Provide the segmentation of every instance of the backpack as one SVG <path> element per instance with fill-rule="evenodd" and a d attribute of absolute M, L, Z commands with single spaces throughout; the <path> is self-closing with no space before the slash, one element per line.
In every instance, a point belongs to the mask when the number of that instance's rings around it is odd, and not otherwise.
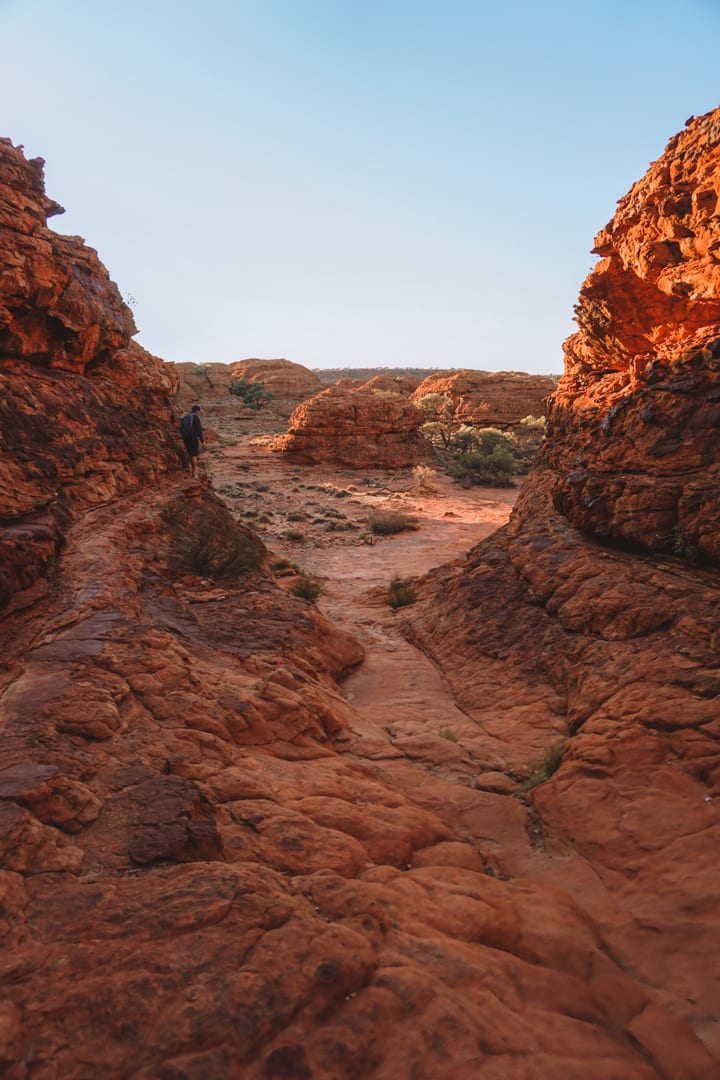
<path fill-rule="evenodd" d="M 187 413 L 181 418 L 180 425 L 180 432 L 182 437 L 186 440 L 191 438 L 195 435 L 194 413 Z"/>

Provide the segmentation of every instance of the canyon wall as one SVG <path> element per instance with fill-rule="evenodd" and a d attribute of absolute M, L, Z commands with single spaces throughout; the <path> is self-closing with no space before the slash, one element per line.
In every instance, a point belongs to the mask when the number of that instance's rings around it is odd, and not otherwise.
<path fill-rule="evenodd" d="M 553 400 L 544 461 L 558 475 L 554 501 L 569 522 L 597 536 L 669 553 L 690 554 L 716 562 L 720 554 L 720 316 L 720 117 L 714 113 L 689 121 L 685 130 L 671 139 L 664 153 L 621 201 L 613 221 L 597 235 L 594 250 L 601 260 L 583 284 L 576 312 L 579 331 L 566 342 L 567 367 Z"/>
<path fill-rule="evenodd" d="M 41 159 L 29 160 L 6 139 L 0 139 L 0 490 L 3 500 L 0 521 L 0 608 L 32 600 L 46 589 L 45 571 L 55 563 L 67 525 L 78 509 L 108 500 L 123 491 L 139 488 L 180 466 L 180 451 L 171 399 L 177 385 L 170 369 L 131 340 L 135 330 L 132 315 L 94 250 L 77 237 L 59 235 L 47 227 L 46 218 L 64 211 L 45 195 Z"/>
<path fill-rule="evenodd" d="M 0 731 L 0 1070 L 9 1080 L 106 1077 L 383 1080 L 549 1077 L 570 1080 L 709 1080 L 717 1074 L 717 975 L 707 957 L 718 926 L 715 873 L 717 587 L 713 576 L 675 559 L 667 567 L 599 546 L 579 533 L 555 507 L 565 473 L 548 465 L 529 483 L 511 527 L 425 582 L 425 604 L 407 616 L 407 632 L 435 656 L 485 751 L 457 774 L 442 756 L 465 752 L 438 735 L 426 760 L 392 743 L 392 704 L 377 724 L 342 694 L 341 683 L 364 655 L 354 635 L 272 581 L 262 544 L 235 524 L 214 492 L 181 476 L 170 402 L 174 377 L 130 342 L 133 326 L 105 272 L 81 241 L 50 234 L 40 169 L 5 142 L 0 159 L 1 205 L 14 199 L 2 236 L 12 273 L 0 279 L 4 407 L 2 412 L 3 564 L 9 597 L 0 625 Z M 566 728 L 570 735 L 559 771 L 524 801 L 494 791 L 519 747 Z M 96 268 L 75 291 L 77 263 Z M 56 436 L 59 415 L 69 434 Z"/>
<path fill-rule="evenodd" d="M 521 420 L 529 416 L 544 417 L 547 410 L 547 399 L 557 387 L 552 377 L 516 372 L 490 372 L 464 370 L 449 373 L 439 372 L 422 381 L 410 397 L 415 403 L 428 394 L 440 394 L 448 397 L 453 403 L 452 421 L 482 427 L 497 427 L 504 429 L 518 425 Z"/>
<path fill-rule="evenodd" d="M 531 794 L 537 848 L 547 855 L 543 879 L 571 890 L 598 922 L 607 948 L 687 1020 L 720 1060 L 720 982 L 706 959 L 706 948 L 720 934 L 720 895 L 713 854 L 720 835 L 720 659 L 720 610 L 718 489 L 720 404 L 720 261 L 720 115 L 720 110 L 690 122 L 621 202 L 615 217 L 595 241 L 601 260 L 584 283 L 577 310 L 579 329 L 566 343 L 566 370 L 550 403 L 548 436 L 539 467 L 529 476 L 508 526 L 470 552 L 461 573 L 439 571 L 428 578 L 425 614 L 408 617 L 407 633 L 437 661 L 465 710 L 494 733 L 517 723 L 507 672 L 534 691 L 536 725 L 552 714 L 567 725 L 561 766 Z M 524 865 L 509 860 L 505 870 L 522 874 Z"/>

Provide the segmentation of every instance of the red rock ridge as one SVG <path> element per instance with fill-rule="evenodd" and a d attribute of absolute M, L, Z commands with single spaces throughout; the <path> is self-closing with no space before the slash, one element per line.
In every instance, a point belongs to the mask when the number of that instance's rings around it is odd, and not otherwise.
<path fill-rule="evenodd" d="M 452 399 L 454 406 L 453 421 L 484 427 L 497 427 L 503 429 L 516 425 L 527 416 L 541 417 L 546 414 L 548 397 L 556 389 L 555 381 L 549 377 L 517 372 L 488 372 L 469 370 L 464 370 L 447 374 L 441 373 L 427 377 L 415 390 L 410 399 L 416 402 L 429 393 L 446 395 Z"/>
<path fill-rule="evenodd" d="M 420 428 L 427 419 L 425 413 L 400 394 L 361 388 L 352 390 L 331 386 L 296 409 L 290 417 L 288 434 L 277 440 L 274 448 L 299 461 L 335 463 L 347 467 L 405 467 L 432 459 L 432 447 L 420 433 Z"/>
<path fill-rule="evenodd" d="M 566 370 L 553 399 L 544 463 L 559 474 L 555 502 L 571 523 L 602 537 L 639 544 L 651 550 L 696 554 L 716 561 L 720 553 L 720 337 L 720 110 L 689 122 L 619 204 L 614 220 L 597 235 L 594 250 L 602 259 L 584 282 L 576 310 L 579 329 L 565 344 Z"/>
<path fill-rule="evenodd" d="M 59 235 L 45 226 L 47 216 L 63 210 L 45 196 L 41 159 L 29 161 L 6 139 L 0 139 L 0 392 L 0 489 L 3 495 L 0 530 L 0 608 L 21 591 L 29 599 L 44 591 L 43 569 L 54 560 L 70 516 L 77 507 L 104 501 L 121 491 L 138 487 L 181 463 L 170 398 L 176 387 L 173 374 L 164 364 L 130 339 L 135 330 L 131 313 L 95 253 L 80 238 Z"/>
<path fill-rule="evenodd" d="M 521 733 L 530 707 L 534 731 L 545 730 L 549 744 L 560 718 L 567 724 L 561 766 L 530 795 L 536 850 L 548 858 L 543 879 L 570 889 L 597 921 L 609 952 L 691 1025 L 710 1050 L 709 1077 L 720 1063 L 720 987 L 707 962 L 706 945 L 720 938 L 720 897 L 714 853 L 720 831 L 720 663 L 720 582 L 714 561 L 720 548 L 718 509 L 718 427 L 720 415 L 716 236 L 720 236 L 720 218 L 713 215 L 720 184 L 720 116 L 719 110 L 689 124 L 619 206 L 617 216 L 597 240 L 603 260 L 583 285 L 578 311 L 579 331 L 566 344 L 566 371 L 551 402 L 549 432 L 542 463 L 525 484 L 508 526 L 470 552 L 461 572 L 438 571 L 427 580 L 427 610 L 408 615 L 408 632 L 438 663 L 461 705 L 493 736 L 507 738 L 509 729 Z M 702 1068 L 678 1061 L 669 1069 L 672 1076 L 695 1076 Z M 510 859 L 503 864 L 509 874 L 527 873 L 527 865 Z M 674 552 L 674 557 L 651 555 L 640 547 Z"/>

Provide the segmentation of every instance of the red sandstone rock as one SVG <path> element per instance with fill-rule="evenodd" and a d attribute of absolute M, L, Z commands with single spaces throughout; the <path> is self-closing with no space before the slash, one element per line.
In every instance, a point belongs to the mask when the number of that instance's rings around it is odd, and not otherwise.
<path fill-rule="evenodd" d="M 0 527 L 0 604 L 33 602 L 47 587 L 43 576 L 56 560 L 68 518 L 79 508 L 107 500 L 122 491 L 135 489 L 180 464 L 180 448 L 170 397 L 176 386 L 171 371 L 130 339 L 135 330 L 130 312 L 94 251 L 79 238 L 60 236 L 45 226 L 46 216 L 63 210 L 45 196 L 40 159 L 30 162 L 8 140 L 0 139 L 0 292 L 0 481 L 3 523 Z"/>
<path fill-rule="evenodd" d="M 232 374 L 234 379 L 246 378 L 249 383 L 261 382 L 268 393 L 272 393 L 274 398 L 296 401 L 303 401 L 322 391 L 322 383 L 317 374 L 300 365 L 284 359 L 247 359 L 232 365 Z"/>
<path fill-rule="evenodd" d="M 543 417 L 547 410 L 547 397 L 555 391 L 556 384 L 551 377 L 526 374 L 521 372 L 486 372 L 470 370 L 464 370 L 452 373 L 441 373 L 429 376 L 412 393 L 411 398 L 415 403 L 428 394 L 448 395 L 454 405 L 453 420 L 459 423 L 471 424 L 476 426 L 506 428 L 517 424 L 527 416 Z"/>
<path fill-rule="evenodd" d="M 427 416 L 400 395 L 362 388 L 349 391 L 332 386 L 298 408 L 290 418 L 288 435 L 278 440 L 275 448 L 299 461 L 310 462 L 331 462 L 348 467 L 404 467 L 431 460 L 432 449 L 419 430 Z"/>
<path fill-rule="evenodd" d="M 591 1080 L 712 1080 L 715 1063 L 690 1025 L 710 1041 L 716 989 L 706 953 L 715 927 L 709 808 L 695 804 L 712 770 L 713 651 L 717 636 L 713 587 L 652 568 L 633 578 L 628 601 L 606 601 L 632 557 L 591 550 L 549 506 L 544 489 L 534 488 L 507 534 L 473 553 L 463 576 L 438 575 L 438 601 L 421 636 L 449 668 L 461 703 L 483 710 L 486 740 L 498 745 L 559 718 L 568 702 L 576 735 L 556 778 L 535 793 L 533 818 L 518 800 L 447 781 L 374 736 L 374 759 L 362 761 L 350 749 L 361 722 L 338 683 L 363 656 L 356 639 L 305 602 L 284 594 L 260 572 L 217 583 L 178 565 L 178 524 L 187 508 L 215 536 L 223 527 L 223 509 L 209 490 L 164 475 L 162 457 L 147 452 L 144 484 L 133 441 L 167 388 L 131 347 L 102 362 L 113 366 L 112 382 L 73 370 L 35 371 L 28 362 L 6 362 L 1 372 L 19 404 L 3 421 L 3 466 L 21 482 L 29 468 L 38 487 L 49 468 L 63 486 L 63 547 L 39 603 L 6 612 L 2 624 L 0 806 L 0 1068 L 6 1077 L 180 1077 L 431 1078 L 441 1080 L 535 1076 Z M 85 473 L 63 441 L 41 459 L 38 434 L 62 408 L 88 439 Z M 665 634 L 661 665 L 664 708 L 642 693 L 644 642 Z M 20 506 L 15 544 L 48 543 L 43 527 Z M 103 488 L 95 433 L 115 441 Z M 528 676 L 522 705 L 510 700 L 518 673 Z M 672 794 L 665 808 L 652 782 Z M 627 739 L 623 723 L 639 714 Z"/>
<path fill-rule="evenodd" d="M 580 331 L 567 342 L 567 370 L 552 401 L 543 468 L 529 477 L 507 527 L 471 551 L 460 573 L 438 572 L 428 578 L 426 609 L 407 616 L 408 632 L 437 662 L 463 709 L 498 743 L 523 739 L 523 711 L 512 703 L 518 683 L 535 702 L 532 725 L 556 742 L 558 721 L 566 723 L 561 768 L 528 796 L 534 816 L 530 827 L 536 854 L 530 857 L 507 844 L 498 854 L 502 871 L 512 877 L 530 875 L 569 889 L 596 922 L 607 948 L 692 1026 L 709 1051 L 706 1059 L 696 1051 L 665 1066 L 671 1076 L 713 1075 L 720 1061 L 720 989 L 706 962 L 706 946 L 720 935 L 720 891 L 713 868 L 718 835 L 720 699 L 720 582 L 714 562 L 720 549 L 717 492 L 719 458 L 714 412 L 719 390 L 715 351 L 720 327 L 710 214 L 720 189 L 720 110 L 690 123 L 625 199 L 597 244 L 603 260 L 583 286 L 578 314 Z M 643 1032 L 647 1054 L 663 1031 L 651 1006 L 643 1009 L 631 1028 Z M 634 554 L 622 547 L 628 542 L 675 553 L 673 558 Z M 699 569 L 691 556 L 699 553 L 714 561 Z"/>
<path fill-rule="evenodd" d="M 410 397 L 417 387 L 419 383 L 418 379 L 405 376 L 393 376 L 389 374 L 375 376 L 367 382 L 361 385 L 367 390 L 381 390 L 389 392 L 399 393 L 406 397 Z M 347 380 L 339 380 L 336 386 L 343 385 Z"/>
<path fill-rule="evenodd" d="M 686 130 L 671 139 L 664 153 L 619 204 L 614 220 L 597 236 L 595 250 L 602 258 L 583 285 L 576 314 L 580 330 L 566 342 L 566 371 L 554 399 L 544 462 L 560 474 L 556 500 L 570 522 L 595 534 L 681 555 L 698 554 L 716 561 L 720 553 L 720 513 L 716 496 L 720 480 L 720 248 L 715 211 L 720 195 L 720 111 L 689 121 Z"/>

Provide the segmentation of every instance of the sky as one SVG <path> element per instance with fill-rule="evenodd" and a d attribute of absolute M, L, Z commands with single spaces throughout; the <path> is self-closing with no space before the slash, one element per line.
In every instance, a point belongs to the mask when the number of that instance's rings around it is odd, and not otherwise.
<path fill-rule="evenodd" d="M 612 218 L 616 203 L 689 118 L 720 105 L 720 84 L 713 59 L 720 47 L 720 0 L 504 0 L 122 0 L 0 0 L 0 134 L 46 161 L 46 192 L 67 210 L 48 224 L 59 232 L 82 236 L 96 250 L 134 312 L 140 344 L 167 360 L 229 363 L 248 357 L 284 357 L 311 368 L 368 367 L 462 368 L 559 373 L 580 285 L 593 264 L 593 237 Z"/>

